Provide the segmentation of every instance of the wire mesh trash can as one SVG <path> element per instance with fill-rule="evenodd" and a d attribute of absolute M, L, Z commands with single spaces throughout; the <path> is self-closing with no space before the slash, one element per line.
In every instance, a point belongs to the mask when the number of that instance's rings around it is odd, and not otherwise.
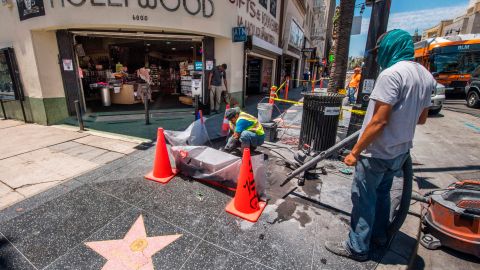
<path fill-rule="evenodd" d="M 335 145 L 337 130 L 342 102 L 344 95 L 333 93 L 305 93 L 304 96 L 302 122 L 299 143 L 300 150 L 304 144 L 308 144 L 313 151 L 319 152 L 327 149 Z"/>

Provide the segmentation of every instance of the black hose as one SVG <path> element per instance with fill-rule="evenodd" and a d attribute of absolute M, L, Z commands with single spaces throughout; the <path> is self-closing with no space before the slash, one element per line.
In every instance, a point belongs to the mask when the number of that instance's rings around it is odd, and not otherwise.
<path fill-rule="evenodd" d="M 402 194 L 400 202 L 396 206 L 392 205 L 392 208 L 394 211 L 399 204 L 399 209 L 393 217 L 393 219 L 389 225 L 387 232 L 388 238 L 391 239 L 395 234 L 399 230 L 406 219 L 409 209 L 410 205 L 410 201 L 412 197 L 413 173 L 413 166 L 411 156 L 409 155 L 404 164 L 402 169 L 403 171 L 403 183 Z"/>

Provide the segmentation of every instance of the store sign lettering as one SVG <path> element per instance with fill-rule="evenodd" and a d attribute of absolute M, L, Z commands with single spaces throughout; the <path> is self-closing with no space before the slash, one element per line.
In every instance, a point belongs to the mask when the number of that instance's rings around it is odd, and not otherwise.
<path fill-rule="evenodd" d="M 68 5 L 76 7 L 80 7 L 84 5 L 90 5 L 93 7 L 129 7 L 129 2 L 137 2 L 138 7 L 146 9 L 153 9 L 162 8 L 170 12 L 176 11 L 182 7 L 186 12 L 192 15 L 196 15 L 200 13 L 207 18 L 213 16 L 214 12 L 214 0 L 56 0 L 50 0 L 51 7 L 55 8 L 54 2 L 60 3 L 61 7 Z"/>
<path fill-rule="evenodd" d="M 251 18 L 255 19 L 259 22 L 266 28 L 274 32 L 278 32 L 279 25 L 277 21 L 273 18 L 265 11 L 261 11 L 257 6 L 254 0 L 229 0 L 229 2 L 233 4 L 239 8 L 245 8 L 246 12 Z"/>
<path fill-rule="evenodd" d="M 239 9 L 245 9 L 244 15 L 237 15 L 237 26 L 243 26 L 246 28 L 248 35 L 255 36 L 268 42 L 272 44 L 276 44 L 276 34 L 278 34 L 279 24 L 267 11 L 264 6 L 257 4 L 258 0 L 227 0 Z"/>

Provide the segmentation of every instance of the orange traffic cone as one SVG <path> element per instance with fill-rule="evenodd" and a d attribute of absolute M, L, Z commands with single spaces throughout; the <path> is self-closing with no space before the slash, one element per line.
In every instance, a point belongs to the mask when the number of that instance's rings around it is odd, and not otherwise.
<path fill-rule="evenodd" d="M 228 135 L 229 127 L 229 123 L 228 119 L 227 119 L 224 114 L 224 118 L 223 120 L 221 134 L 224 136 Z M 230 107 L 229 104 L 226 104 L 226 107 L 225 114 L 227 110 L 231 108 Z"/>
<path fill-rule="evenodd" d="M 229 213 L 237 216 L 251 222 L 257 222 L 267 203 L 258 200 L 250 155 L 250 148 L 244 148 L 242 162 L 239 175 L 237 182 L 237 187 L 234 199 L 227 205 L 225 210 Z"/>
<path fill-rule="evenodd" d="M 151 172 L 144 176 L 146 179 L 159 182 L 165 184 L 169 182 L 177 173 L 177 169 L 172 169 L 170 162 L 168 151 L 166 145 L 163 128 L 158 128 L 157 137 L 157 142 L 155 155 L 154 160 L 153 169 Z"/>

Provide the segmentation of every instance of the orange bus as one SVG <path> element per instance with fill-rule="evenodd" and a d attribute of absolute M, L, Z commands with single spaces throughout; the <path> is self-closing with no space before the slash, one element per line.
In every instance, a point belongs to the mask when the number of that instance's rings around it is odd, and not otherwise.
<path fill-rule="evenodd" d="M 425 66 L 434 76 L 437 81 L 445 86 L 446 93 L 464 93 L 465 86 L 467 85 L 471 77 L 471 73 L 480 65 L 480 35 L 470 34 L 468 35 L 461 35 L 449 37 L 443 37 L 428 39 L 415 43 L 415 61 Z"/>

